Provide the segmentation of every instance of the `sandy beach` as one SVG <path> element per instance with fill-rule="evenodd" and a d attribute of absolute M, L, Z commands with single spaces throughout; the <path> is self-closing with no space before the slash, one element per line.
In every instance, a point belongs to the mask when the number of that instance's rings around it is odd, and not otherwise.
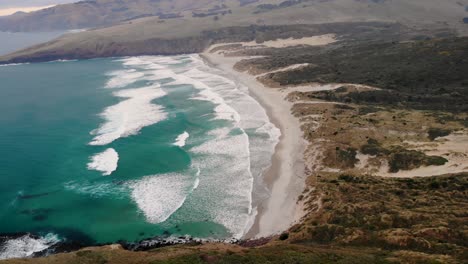
<path fill-rule="evenodd" d="M 301 131 L 299 120 L 291 114 L 292 103 L 285 100 L 287 93 L 281 90 L 266 87 L 255 79 L 255 77 L 247 73 L 239 72 L 233 69 L 234 64 L 239 61 L 242 57 L 226 57 L 222 54 L 205 52 L 201 56 L 211 65 L 220 69 L 225 72 L 228 77 L 248 87 L 251 95 L 265 108 L 270 119 L 281 131 L 281 136 L 272 159 L 272 165 L 264 175 L 264 180 L 270 191 L 270 198 L 258 205 L 256 218 L 254 223 L 250 230 L 246 233 L 245 238 L 250 238 L 267 236 L 281 232 L 289 228 L 295 221 L 299 220 L 302 214 L 302 210 L 297 204 L 297 198 L 303 190 L 305 180 L 303 154 L 306 144 Z"/>
<path fill-rule="evenodd" d="M 225 56 L 225 51 L 222 46 L 229 44 L 240 44 L 244 48 L 277 47 L 285 47 L 301 45 L 316 46 L 325 45 L 336 41 L 335 35 L 329 34 L 295 39 L 279 39 L 267 41 L 260 44 L 253 42 L 225 43 L 212 45 L 200 55 L 208 64 L 223 71 L 227 77 L 247 87 L 250 93 L 265 109 L 272 123 L 281 130 L 281 135 L 272 158 L 272 166 L 263 174 L 263 179 L 270 192 L 270 198 L 257 204 L 257 214 L 253 225 L 246 233 L 244 238 L 256 238 L 270 236 L 284 231 L 297 222 L 304 216 L 304 210 L 302 202 L 298 202 L 298 197 L 305 190 L 306 171 L 305 158 L 304 154 L 309 143 L 305 140 L 299 119 L 292 114 L 292 108 L 295 103 L 287 99 L 288 95 L 294 91 L 300 91 L 304 89 L 311 89 L 311 87 L 288 87 L 288 89 L 268 87 L 257 80 L 258 75 L 252 75 L 247 72 L 240 72 L 234 69 L 235 64 L 246 57 Z M 326 90 L 328 86 L 313 86 L 312 89 Z M 295 65 L 291 68 L 303 67 L 307 65 Z M 332 89 L 336 89 L 337 85 L 332 85 Z M 290 68 L 279 70 L 289 70 Z"/>

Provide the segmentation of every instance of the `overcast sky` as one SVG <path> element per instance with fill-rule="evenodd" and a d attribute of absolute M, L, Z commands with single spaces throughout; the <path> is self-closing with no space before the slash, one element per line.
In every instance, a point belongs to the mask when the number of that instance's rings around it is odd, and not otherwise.
<path fill-rule="evenodd" d="M 44 6 L 57 4 L 75 2 L 80 1 L 78 0 L 0 0 L 0 8 L 24 7 L 35 6 Z"/>

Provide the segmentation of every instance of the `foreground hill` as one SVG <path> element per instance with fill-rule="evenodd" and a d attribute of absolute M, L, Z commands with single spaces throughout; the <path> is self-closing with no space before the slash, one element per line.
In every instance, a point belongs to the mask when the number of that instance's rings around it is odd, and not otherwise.
<path fill-rule="evenodd" d="M 99 0 L 59 6 L 41 11 L 9 17 L 0 20 L 0 30 L 43 30 L 47 29 L 92 27 L 113 24 L 113 26 L 95 29 L 75 34 L 69 34 L 51 42 L 14 53 L 0 58 L 0 63 L 34 61 L 44 61 L 56 59 L 86 58 L 148 54 L 167 54 L 200 52 L 212 43 L 240 40 L 253 40 L 252 35 L 247 27 L 259 27 L 266 26 L 331 23 L 336 22 L 358 22 L 373 21 L 396 22 L 413 29 L 433 29 L 448 28 L 462 34 L 468 33 L 468 27 L 462 20 L 468 13 L 464 10 L 468 4 L 458 0 L 436 1 L 415 0 L 411 1 L 332 0 L 326 1 L 300 0 L 278 1 L 274 0 L 256 1 L 226 1 L 221 4 L 217 1 L 187 1 L 154 1 L 145 0 L 129 1 Z M 137 19 L 127 20 L 132 17 L 142 17 Z M 237 26 L 245 29 L 237 30 Z M 36 27 L 31 29 L 28 25 Z"/>
<path fill-rule="evenodd" d="M 466 256 L 466 222 L 463 217 L 466 213 L 466 196 L 467 174 L 449 176 L 408 179 L 394 179 L 358 176 L 342 176 L 323 175 L 319 178 L 311 177 L 311 182 L 316 188 L 311 197 L 306 197 L 308 206 L 313 207 L 315 198 L 319 197 L 323 203 L 320 208 L 311 209 L 302 223 L 293 227 L 281 236 L 244 242 L 238 245 L 228 244 L 181 245 L 136 252 L 123 249 L 120 245 L 114 245 L 81 249 L 80 251 L 54 255 L 44 258 L 4 260 L 0 263 L 88 263 L 92 264 L 103 263 L 191 263 L 344 263 L 348 264 L 385 263 L 462 263 Z"/>

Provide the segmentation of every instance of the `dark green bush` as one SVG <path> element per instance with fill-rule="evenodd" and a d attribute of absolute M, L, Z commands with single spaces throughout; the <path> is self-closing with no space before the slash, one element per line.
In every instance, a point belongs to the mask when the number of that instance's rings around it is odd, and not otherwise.
<path fill-rule="evenodd" d="M 452 131 L 447 129 L 435 128 L 430 128 L 428 131 L 429 138 L 430 140 L 434 140 L 439 137 L 443 137 L 449 135 Z"/>
<path fill-rule="evenodd" d="M 389 171 L 393 173 L 397 172 L 400 170 L 410 170 L 424 165 L 425 166 L 435 165 L 438 166 L 444 165 L 448 160 L 442 157 L 438 156 L 428 156 L 422 152 L 414 150 L 407 150 L 400 146 L 396 146 L 390 150 L 389 161 L 389 167 L 390 165 Z"/>
<path fill-rule="evenodd" d="M 369 140 L 368 138 L 367 144 L 366 144 L 361 147 L 361 151 L 362 153 L 367 155 L 378 156 L 388 154 L 388 151 L 380 145 L 380 144 L 377 140 L 370 138 Z"/>
<path fill-rule="evenodd" d="M 346 150 L 338 149 L 337 152 L 337 157 L 339 161 L 343 163 L 346 167 L 353 168 L 358 161 L 359 161 L 356 157 L 357 153 L 356 149 L 352 148 L 347 148 Z"/>
<path fill-rule="evenodd" d="M 279 238 L 281 240 L 285 240 L 289 238 L 289 234 L 286 232 L 285 232 L 281 234 Z"/>

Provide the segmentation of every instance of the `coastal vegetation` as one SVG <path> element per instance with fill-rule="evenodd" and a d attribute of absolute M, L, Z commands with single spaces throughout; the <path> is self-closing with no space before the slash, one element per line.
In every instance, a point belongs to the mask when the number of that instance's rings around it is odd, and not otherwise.
<path fill-rule="evenodd" d="M 460 55 L 468 51 L 467 38 L 414 37 L 407 35 L 405 40 L 381 39 L 377 41 L 360 41 L 359 34 L 354 40 L 342 38 L 337 42 L 323 47 L 298 46 L 279 49 L 262 47 L 254 49 L 244 49 L 232 46 L 228 56 L 263 56 L 244 60 L 236 63 L 236 69 L 258 76 L 258 80 L 271 89 L 281 88 L 288 93 L 287 99 L 293 104 L 292 113 L 300 120 L 306 140 L 310 143 L 305 152 L 306 163 L 311 174 L 308 180 L 308 186 L 298 200 L 306 208 L 307 214 L 301 222 L 290 229 L 286 241 L 295 245 L 344 247 L 352 250 L 378 248 L 385 261 L 413 263 L 462 263 L 467 253 L 465 216 L 467 173 L 447 173 L 455 168 L 466 169 L 466 149 L 452 147 L 451 139 L 466 134 L 467 109 L 465 72 L 468 65 L 463 57 L 452 56 L 444 50 Z M 330 83 L 342 84 L 332 89 L 324 88 Z M 288 68 L 292 65 L 307 65 Z M 458 163 L 459 157 L 465 157 Z"/>
<path fill-rule="evenodd" d="M 424 153 L 420 151 L 412 150 L 408 150 L 401 146 L 392 146 L 387 149 L 382 147 L 379 142 L 373 139 L 369 139 L 367 143 L 361 147 L 361 152 L 364 154 L 374 156 L 385 156 L 388 161 L 389 165 L 389 172 L 395 173 L 401 170 L 409 170 L 423 166 L 429 166 L 433 165 L 438 166 L 444 165 L 448 160 L 442 157 L 438 156 L 429 156 Z"/>
<path fill-rule="evenodd" d="M 383 178 L 366 175 L 340 174 L 328 173 L 309 178 L 309 185 L 315 187 L 306 205 L 310 212 L 304 219 L 304 224 L 291 228 L 290 242 L 299 244 L 342 245 L 365 247 L 377 247 L 387 250 L 403 250 L 414 253 L 419 252 L 427 254 L 433 254 L 435 258 L 443 256 L 450 259 L 441 262 L 462 261 L 466 256 L 466 225 L 465 221 L 466 209 L 466 189 L 468 182 L 468 173 L 424 178 Z M 317 208 L 316 203 L 318 199 L 322 204 L 321 208 Z"/>
<path fill-rule="evenodd" d="M 348 41 L 338 43 L 331 47 L 294 47 L 289 49 L 270 51 L 256 51 L 254 55 L 271 55 L 267 57 L 249 61 L 248 66 L 260 72 L 272 71 L 289 65 L 309 63 L 306 67 L 285 72 L 273 72 L 262 77 L 261 81 L 270 85 L 288 86 L 301 85 L 309 83 L 349 83 L 366 85 L 383 89 L 347 92 L 335 91 L 324 91 L 313 95 L 314 98 L 341 102 L 381 106 L 402 107 L 425 110 L 435 110 L 464 112 L 468 111 L 466 103 L 468 96 L 466 92 L 468 85 L 467 75 L 468 67 L 468 37 L 426 40 L 400 41 L 389 41 L 381 43 L 355 43 Z M 247 53 L 253 55 L 253 51 Z"/>
<path fill-rule="evenodd" d="M 66 35 L 62 40 L 42 44 L 1 57 L 0 63 L 40 62 L 61 59 L 86 59 L 98 57 L 128 56 L 149 55 L 171 55 L 185 53 L 196 53 L 201 52 L 213 44 L 220 43 L 255 41 L 259 43 L 270 40 L 303 37 L 327 34 L 335 34 L 345 38 L 349 38 L 348 34 L 363 41 L 369 38 L 379 36 L 384 39 L 401 38 L 405 39 L 420 34 L 432 34 L 425 30 L 414 32 L 401 24 L 381 22 L 357 22 L 355 23 L 334 23 L 311 25 L 302 24 L 288 25 L 258 25 L 254 24 L 247 26 L 230 26 L 221 28 L 202 30 L 197 35 L 189 34 L 180 34 L 176 38 L 156 33 L 150 38 L 135 38 L 130 41 L 123 36 L 115 36 L 112 41 L 91 32 L 82 32 L 87 36 L 85 42 L 79 39 L 82 35 L 74 34 Z M 78 42 L 83 44 L 79 47 L 73 47 Z M 168 26 L 169 20 L 164 20 L 164 25 Z M 162 22 L 158 19 L 157 23 Z"/>

